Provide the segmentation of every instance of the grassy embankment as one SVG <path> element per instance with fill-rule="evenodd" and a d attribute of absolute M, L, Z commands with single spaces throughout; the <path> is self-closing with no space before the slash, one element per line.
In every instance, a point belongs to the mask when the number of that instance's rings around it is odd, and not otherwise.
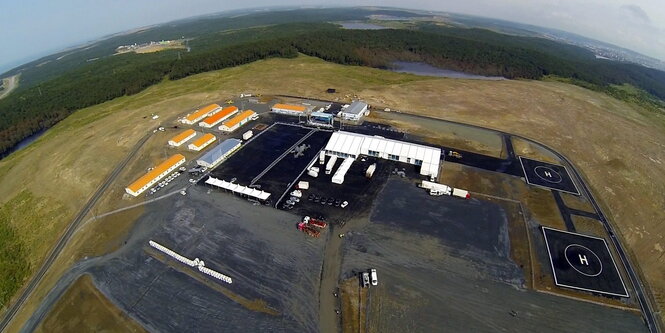
<path fill-rule="evenodd" d="M 142 117 L 155 112 L 163 118 L 180 113 L 203 103 L 218 100 L 246 91 L 346 99 L 354 94 L 374 105 L 495 128 L 527 136 L 545 143 L 568 156 L 581 170 L 637 258 L 661 306 L 665 305 L 664 254 L 665 214 L 662 194 L 665 190 L 665 122 L 661 115 L 596 92 L 560 82 L 525 81 L 483 81 L 420 77 L 360 67 L 337 65 L 302 56 L 296 59 L 276 59 L 255 62 L 249 65 L 196 75 L 179 81 L 166 81 L 134 96 L 121 98 L 79 111 L 54 127 L 29 147 L 0 162 L 0 204 L 3 208 L 1 224 L 14 229 L 11 239 L 24 244 L 24 251 L 17 252 L 15 262 L 28 261 L 33 272 L 66 225 L 104 178 L 140 137 L 156 125 Z M 85 226 L 72 244 L 68 246 L 54 268 L 18 315 L 15 325 L 24 321 L 68 265 L 84 255 L 98 253 L 99 249 L 89 243 L 115 242 L 126 231 L 119 228 L 98 233 L 105 226 L 99 221 Z M 129 175 L 138 175 L 149 162 L 135 164 Z M 34 198 L 29 209 L 15 203 L 23 197 Z M 325 94 L 325 88 L 337 87 L 338 95 Z M 17 290 L 4 290 L 12 294 Z"/>

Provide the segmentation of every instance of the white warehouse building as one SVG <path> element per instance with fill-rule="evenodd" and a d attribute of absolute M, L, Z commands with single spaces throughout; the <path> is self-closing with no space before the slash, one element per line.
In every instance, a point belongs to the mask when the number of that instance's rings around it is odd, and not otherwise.
<path fill-rule="evenodd" d="M 325 148 L 326 154 L 355 159 L 361 155 L 373 156 L 384 159 L 393 160 L 420 166 L 420 174 L 434 178 L 438 177 L 440 163 L 441 149 L 412 143 L 389 139 L 378 136 L 373 136 L 341 131 L 333 133 Z"/>
<path fill-rule="evenodd" d="M 352 120 L 356 121 L 361 119 L 363 117 L 369 115 L 369 107 L 366 103 L 359 101 L 355 101 L 347 107 L 341 110 L 339 117 L 346 120 Z"/>

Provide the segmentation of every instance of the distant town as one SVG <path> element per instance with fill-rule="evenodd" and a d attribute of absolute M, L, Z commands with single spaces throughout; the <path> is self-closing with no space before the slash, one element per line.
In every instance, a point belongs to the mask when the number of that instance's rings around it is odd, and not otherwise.
<path fill-rule="evenodd" d="M 156 52 L 168 49 L 177 49 L 179 48 L 186 49 L 188 53 L 191 50 L 187 44 L 187 40 L 183 38 L 178 40 L 162 40 L 158 42 L 152 41 L 145 43 L 140 44 L 136 43 L 128 45 L 121 45 L 116 48 L 116 54 L 121 54 L 130 52 L 141 53 L 147 53 Z"/>

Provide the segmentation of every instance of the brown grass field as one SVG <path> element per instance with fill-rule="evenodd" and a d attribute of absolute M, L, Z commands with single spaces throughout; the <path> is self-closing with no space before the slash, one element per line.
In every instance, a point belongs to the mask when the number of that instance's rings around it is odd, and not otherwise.
<path fill-rule="evenodd" d="M 209 102 L 224 100 L 243 92 L 295 95 L 330 99 L 356 95 L 372 105 L 498 129 L 532 138 L 546 144 L 567 156 L 580 170 L 640 267 L 661 309 L 665 306 L 665 223 L 665 144 L 665 116 L 648 112 L 605 95 L 564 83 L 536 81 L 488 81 L 422 77 L 367 68 L 327 63 L 315 58 L 302 56 L 295 59 L 275 59 L 256 62 L 248 65 L 197 75 L 176 81 L 165 81 L 136 95 L 124 97 L 79 111 L 57 125 L 28 147 L 0 161 L 0 204 L 6 213 L 1 222 L 11 225 L 26 247 L 33 272 L 72 218 L 111 170 L 143 135 L 157 126 L 157 121 L 142 118 L 153 113 L 160 115 L 162 119 L 177 115 Z M 18 314 L 8 329 L 13 332 L 29 317 L 39 300 L 51 287 L 68 264 L 82 256 L 83 249 L 110 250 L 115 248 L 90 245 L 117 241 L 131 223 L 125 221 L 117 228 L 107 228 L 103 234 L 95 234 L 102 227 L 101 220 L 86 225 L 63 253 L 62 257 Z M 121 178 L 125 180 L 141 173 L 149 162 L 135 161 Z M 115 188 L 96 211 L 102 213 L 105 208 L 115 206 L 120 192 Z M 339 92 L 334 95 L 326 94 L 324 89 L 333 87 Z M 154 152 L 144 156 L 160 155 Z"/>
<path fill-rule="evenodd" d="M 34 331 L 38 333 L 71 332 L 146 332 L 136 321 L 127 316 L 124 312 L 120 311 L 101 293 L 97 289 L 89 276 L 84 275 L 73 283 L 59 300 L 56 310 L 50 312 Z"/>

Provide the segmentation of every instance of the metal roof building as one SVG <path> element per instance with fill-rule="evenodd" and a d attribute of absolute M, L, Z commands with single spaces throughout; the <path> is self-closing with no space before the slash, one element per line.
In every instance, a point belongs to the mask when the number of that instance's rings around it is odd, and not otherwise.
<path fill-rule="evenodd" d="M 200 151 L 209 145 L 213 143 L 216 139 L 215 135 L 214 135 L 210 133 L 207 133 L 195 140 L 191 143 L 188 146 L 189 149 L 195 151 Z"/>
<path fill-rule="evenodd" d="M 181 145 L 189 140 L 195 136 L 196 136 L 196 132 L 192 129 L 188 129 L 184 131 L 175 136 L 168 141 L 168 144 L 172 146 L 177 147 Z"/>
<path fill-rule="evenodd" d="M 230 106 L 220 110 L 220 111 L 209 117 L 200 122 L 199 126 L 203 127 L 210 128 L 227 119 L 238 112 L 239 110 L 236 106 Z"/>
<path fill-rule="evenodd" d="M 417 165 L 421 167 L 420 174 L 436 178 L 438 176 L 440 161 L 441 149 L 412 143 L 389 139 L 377 136 L 373 136 L 341 131 L 333 133 L 325 148 L 326 154 L 339 156 L 345 158 L 350 157 L 354 159 L 361 155 L 365 155 Z"/>
<path fill-rule="evenodd" d="M 346 108 L 344 109 L 338 114 L 343 118 L 349 120 L 359 120 L 364 116 L 369 115 L 368 104 L 360 101 L 355 101 Z"/>
<path fill-rule="evenodd" d="M 298 115 L 302 114 L 308 109 L 304 106 L 297 105 L 283 104 L 279 103 L 272 106 L 271 111 L 277 113 L 285 114 L 290 115 Z"/>
<path fill-rule="evenodd" d="M 252 119 L 257 114 L 252 110 L 246 110 L 241 113 L 237 115 L 233 118 L 223 123 L 219 128 L 222 131 L 231 132 L 243 125 Z"/>
<path fill-rule="evenodd" d="M 133 196 L 137 196 L 149 188 L 178 167 L 186 161 L 185 156 L 178 154 L 173 155 L 163 162 L 156 166 L 150 171 L 131 184 L 125 189 L 127 193 Z"/>
<path fill-rule="evenodd" d="M 210 150 L 205 154 L 198 159 L 197 160 L 197 164 L 208 168 L 211 168 L 215 166 L 235 151 L 240 148 L 242 141 L 238 139 L 232 138 L 224 141 Z"/>
<path fill-rule="evenodd" d="M 222 109 L 218 104 L 211 104 L 193 113 L 186 116 L 183 120 L 183 122 L 189 124 L 193 124 L 197 122 L 210 115 L 214 114 Z"/>

